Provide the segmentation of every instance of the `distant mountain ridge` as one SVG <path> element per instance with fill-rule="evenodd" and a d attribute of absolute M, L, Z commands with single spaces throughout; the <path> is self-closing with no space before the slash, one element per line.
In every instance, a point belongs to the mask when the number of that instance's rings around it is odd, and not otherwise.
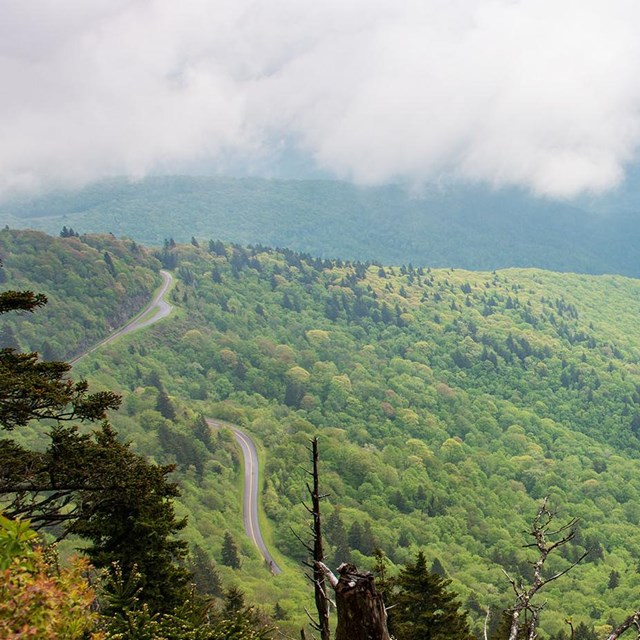
<path fill-rule="evenodd" d="M 537 267 L 551 270 L 596 274 L 611 273 L 640 277 L 640 222 L 635 204 L 635 179 L 610 196 L 580 200 L 579 206 L 536 198 L 514 189 L 498 191 L 473 186 L 432 188 L 415 197 L 401 186 L 361 187 L 341 182 L 314 180 L 289 181 L 254 178 L 188 177 L 151 177 L 138 182 L 116 179 L 95 183 L 75 191 L 54 191 L 35 197 L 17 198 L 0 204 L 0 224 L 13 228 L 32 227 L 56 234 L 64 224 L 80 232 L 108 232 L 157 246 L 171 236 L 177 241 L 212 238 L 242 244 L 260 244 L 286 247 L 320 256 L 373 261 L 388 264 L 406 264 L 488 270 L 510 267 Z"/>

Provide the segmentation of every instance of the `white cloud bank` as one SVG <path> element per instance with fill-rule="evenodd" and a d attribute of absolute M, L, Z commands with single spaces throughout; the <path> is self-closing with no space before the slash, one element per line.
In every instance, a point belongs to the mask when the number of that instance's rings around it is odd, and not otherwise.
<path fill-rule="evenodd" d="M 622 181 L 625 165 L 635 160 L 640 141 L 640 3 L 633 0 L 223 0 L 6 0 L 0 6 L 0 191 L 52 182 L 77 183 L 115 174 L 141 175 L 161 171 L 179 171 L 198 162 L 221 161 L 229 155 L 267 158 L 280 143 L 293 141 L 320 166 L 337 176 L 370 185 L 399 179 L 417 185 L 443 177 L 525 187 L 539 194 L 561 197 L 605 190 Z"/>

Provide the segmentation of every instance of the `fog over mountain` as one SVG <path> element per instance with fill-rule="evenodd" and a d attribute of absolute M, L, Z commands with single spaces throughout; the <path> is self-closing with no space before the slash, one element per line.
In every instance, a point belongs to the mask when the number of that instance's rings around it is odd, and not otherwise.
<path fill-rule="evenodd" d="M 107 176 L 170 173 L 319 174 L 370 185 L 401 181 L 418 192 L 426 183 L 460 181 L 485 183 L 493 187 L 517 186 L 538 195 L 560 198 L 603 192 L 621 183 L 626 168 L 635 161 L 640 134 L 640 42 L 636 35 L 640 6 L 630 0 L 543 0 L 392 1 L 278 0 L 265 4 L 239 0 L 109 0 L 52 2 L 7 0 L 0 9 L 0 76 L 3 88 L 0 117 L 0 192 L 52 184 L 77 185 Z"/>

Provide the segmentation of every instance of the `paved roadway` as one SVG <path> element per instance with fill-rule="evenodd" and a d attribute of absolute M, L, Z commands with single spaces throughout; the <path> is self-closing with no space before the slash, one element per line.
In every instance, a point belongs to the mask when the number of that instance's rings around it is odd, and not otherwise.
<path fill-rule="evenodd" d="M 271 572 L 275 575 L 280 574 L 281 570 L 270 554 L 264 542 L 261 532 L 258 517 L 259 477 L 259 469 L 257 451 L 255 445 L 250 436 L 232 424 L 230 427 L 241 449 L 244 460 L 244 488 L 243 515 L 245 531 L 261 553 Z M 136 330 L 147 327 L 168 316 L 173 309 L 172 305 L 163 299 L 173 281 L 173 277 L 169 272 L 161 270 L 163 285 L 148 306 L 139 314 L 135 318 L 87 351 L 69 362 L 73 365 L 85 356 L 121 336 Z M 207 420 L 209 425 L 219 428 L 222 424 L 213 420 Z"/>
<path fill-rule="evenodd" d="M 244 460 L 244 487 L 243 516 L 245 532 L 261 553 L 272 574 L 277 575 L 282 571 L 269 552 L 262 536 L 258 515 L 258 501 L 260 488 L 259 479 L 259 465 L 256 447 L 250 436 L 234 425 L 227 425 L 233 433 L 235 438 L 241 449 Z M 208 419 L 206 423 L 215 428 L 226 426 L 215 420 Z"/>
<path fill-rule="evenodd" d="M 172 275 L 168 271 L 160 270 L 163 279 L 163 283 L 160 289 L 153 299 L 142 312 L 141 312 L 129 322 L 115 331 L 107 337 L 82 354 L 70 361 L 70 364 L 75 364 L 81 359 L 90 353 L 95 351 L 102 346 L 111 342 L 119 337 L 148 326 L 168 316 L 171 312 L 173 308 L 171 304 L 165 301 L 164 297 L 169 287 L 174 280 Z"/>

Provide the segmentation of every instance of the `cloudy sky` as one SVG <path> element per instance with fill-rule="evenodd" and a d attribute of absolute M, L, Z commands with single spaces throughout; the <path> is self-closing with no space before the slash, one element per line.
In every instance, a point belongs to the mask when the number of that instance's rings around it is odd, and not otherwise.
<path fill-rule="evenodd" d="M 562 198 L 610 189 L 624 179 L 625 168 L 636 160 L 640 138 L 640 4 L 635 0 L 242 0 L 3 0 L 0 6 L 0 192 L 58 182 L 76 184 L 106 176 L 244 170 L 264 173 L 290 155 L 328 175 L 369 185 L 399 180 L 417 186 L 443 180 L 465 180 L 498 186 L 520 186 L 537 194 Z"/>

